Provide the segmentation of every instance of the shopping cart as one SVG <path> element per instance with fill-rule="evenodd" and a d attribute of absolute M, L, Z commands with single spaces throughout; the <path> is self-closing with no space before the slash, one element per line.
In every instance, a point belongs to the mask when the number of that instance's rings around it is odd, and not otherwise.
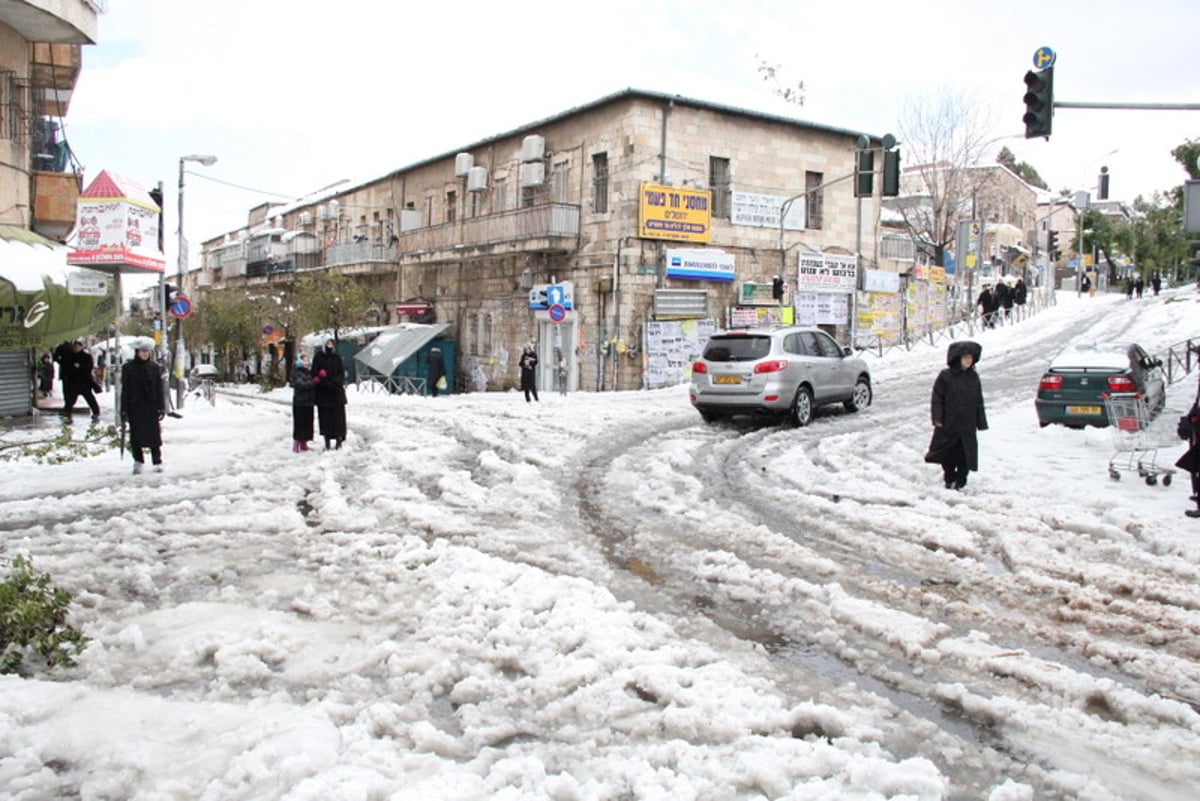
<path fill-rule="evenodd" d="M 1158 444 L 1149 431 L 1150 415 L 1144 398 L 1135 394 L 1109 395 L 1104 401 L 1113 441 L 1114 451 L 1108 466 L 1110 479 L 1118 480 L 1122 477 L 1118 467 L 1128 471 L 1136 471 L 1149 487 L 1158 484 L 1161 479 L 1162 486 L 1170 486 L 1174 469 L 1157 466 Z"/>

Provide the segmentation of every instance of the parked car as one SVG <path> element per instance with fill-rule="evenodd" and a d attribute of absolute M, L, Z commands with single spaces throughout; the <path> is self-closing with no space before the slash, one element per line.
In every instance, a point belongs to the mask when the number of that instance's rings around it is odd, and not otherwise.
<path fill-rule="evenodd" d="M 1073 428 L 1109 426 L 1104 400 L 1114 394 L 1135 394 L 1144 398 L 1149 416 L 1157 415 L 1165 403 L 1165 382 L 1161 368 L 1162 361 L 1151 356 L 1135 342 L 1104 342 L 1071 345 L 1055 356 L 1039 383 L 1035 404 L 1040 425 L 1058 424 Z"/>
<path fill-rule="evenodd" d="M 736 415 L 772 415 L 788 418 L 795 426 L 805 426 L 811 421 L 815 407 L 840 401 L 851 413 L 866 408 L 872 401 L 873 394 L 869 371 L 865 362 L 820 329 L 804 327 L 781 327 L 777 328 L 733 330 L 715 334 L 708 341 L 700 358 L 693 362 L 689 400 L 707 423 Z"/>

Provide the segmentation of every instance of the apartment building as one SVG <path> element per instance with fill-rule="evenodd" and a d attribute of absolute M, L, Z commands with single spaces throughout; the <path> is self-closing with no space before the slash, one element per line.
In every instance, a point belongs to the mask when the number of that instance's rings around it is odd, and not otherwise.
<path fill-rule="evenodd" d="M 229 288 L 259 295 L 289 284 L 308 270 L 337 270 L 365 284 L 381 302 L 373 321 L 382 324 L 410 321 L 447 323 L 459 353 L 457 385 L 472 390 L 508 389 L 516 382 L 515 360 L 525 342 L 537 343 L 548 387 L 551 368 L 562 367 L 571 390 L 632 389 L 648 385 L 646 374 L 687 356 L 661 346 L 663 323 L 725 326 L 734 318 L 773 321 L 794 302 L 802 253 L 850 258 L 861 252 L 865 268 L 878 264 L 878 198 L 855 198 L 851 178 L 861 133 L 687 98 L 629 89 L 366 181 L 290 205 L 263 205 L 250 210 L 245 226 L 204 242 L 201 268 L 187 277 L 195 293 Z M 784 299 L 770 293 L 776 275 L 789 284 Z"/>
<path fill-rule="evenodd" d="M 40 268 L 49 265 L 61 273 L 65 268 L 65 248 L 57 247 L 74 226 L 81 181 L 62 135 L 62 125 L 82 64 L 82 46 L 96 42 L 97 16 L 105 8 L 99 0 L 5 0 L 0 3 L 0 414 L 27 414 L 34 403 L 30 377 L 33 349 L 60 327 L 71 301 L 65 290 L 57 294 L 42 288 Z"/>

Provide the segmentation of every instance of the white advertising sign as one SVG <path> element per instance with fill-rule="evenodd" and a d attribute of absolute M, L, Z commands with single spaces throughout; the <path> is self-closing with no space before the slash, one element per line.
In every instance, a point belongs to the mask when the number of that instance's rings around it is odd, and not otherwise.
<path fill-rule="evenodd" d="M 857 257 L 852 255 L 827 254 L 806 252 L 799 254 L 799 263 L 797 291 L 806 292 L 852 293 L 856 290 L 857 280 Z"/>
<path fill-rule="evenodd" d="M 780 196 L 734 191 L 731 195 L 731 222 L 736 225 L 776 228 L 780 227 L 780 211 L 789 198 Z M 805 197 L 801 196 L 793 199 L 788 208 L 783 227 L 787 230 L 805 230 Z"/>
<path fill-rule="evenodd" d="M 735 277 L 735 260 L 733 255 L 720 250 L 719 249 L 667 249 L 666 254 L 667 265 L 666 274 L 668 278 L 676 278 L 732 282 Z"/>

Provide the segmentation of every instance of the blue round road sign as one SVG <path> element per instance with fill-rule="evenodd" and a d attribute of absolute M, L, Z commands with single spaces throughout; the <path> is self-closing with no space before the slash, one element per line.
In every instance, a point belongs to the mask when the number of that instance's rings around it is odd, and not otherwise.
<path fill-rule="evenodd" d="M 1033 63 L 1035 68 L 1039 70 L 1043 70 L 1054 66 L 1056 55 L 1052 48 L 1044 46 L 1035 51 L 1033 58 Z"/>
<path fill-rule="evenodd" d="M 548 307 L 548 315 L 550 320 L 554 322 L 562 322 L 566 316 L 566 310 L 564 306 L 560 304 L 553 304 Z"/>
<path fill-rule="evenodd" d="M 192 305 L 189 299 L 185 296 L 181 295 L 177 295 L 171 302 L 168 310 L 171 316 L 178 318 L 186 318 L 192 311 Z"/>

